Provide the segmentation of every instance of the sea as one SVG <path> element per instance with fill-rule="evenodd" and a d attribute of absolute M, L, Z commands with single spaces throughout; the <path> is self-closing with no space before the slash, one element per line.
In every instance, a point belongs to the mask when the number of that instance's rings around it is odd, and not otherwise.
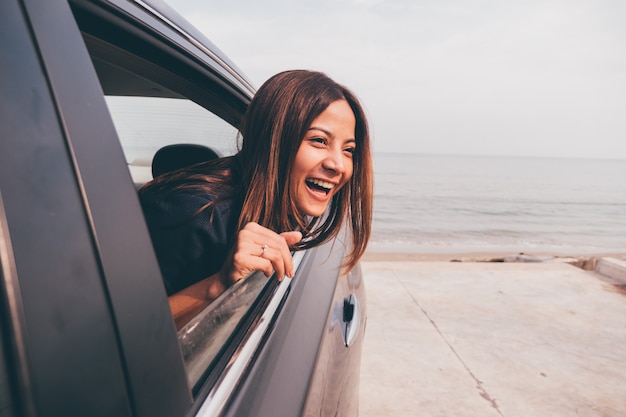
<path fill-rule="evenodd" d="M 626 160 L 610 159 L 575 159 L 487 156 L 468 156 L 374 153 L 375 179 L 373 229 L 368 252 L 451 253 L 547 253 L 561 255 L 607 254 L 626 254 Z"/>

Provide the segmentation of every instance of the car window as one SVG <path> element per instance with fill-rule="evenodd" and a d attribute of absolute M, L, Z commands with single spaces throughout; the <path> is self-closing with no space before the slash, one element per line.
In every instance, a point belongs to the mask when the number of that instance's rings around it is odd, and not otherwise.
<path fill-rule="evenodd" d="M 164 42 L 157 48 L 138 45 L 135 30 L 128 33 L 129 39 L 124 39 L 124 33 L 118 27 L 115 31 L 97 30 L 99 26 L 78 19 L 84 39 L 95 69 L 132 178 L 137 187 L 152 179 L 151 166 L 155 153 L 164 146 L 176 144 L 199 144 L 212 149 L 222 156 L 231 155 L 237 151 L 237 125 L 244 112 L 250 97 L 218 76 L 216 70 L 202 67 L 191 61 L 185 51 L 179 50 L 169 42 Z M 267 307 L 265 300 L 275 293 L 277 282 L 266 278 L 262 273 L 254 274 L 232 286 L 205 309 L 179 330 L 178 334 L 190 388 L 195 395 L 215 381 L 220 369 L 225 369 L 236 353 L 237 345 L 242 342 L 242 334 L 254 325 L 255 317 Z"/>
<path fill-rule="evenodd" d="M 176 144 L 195 144 L 205 146 L 213 150 L 220 156 L 233 155 L 237 149 L 236 143 L 237 129 L 221 118 L 188 99 L 178 98 L 125 96 L 106 96 L 106 100 L 118 134 L 132 178 L 136 185 L 142 185 L 152 179 L 151 167 L 154 155 L 160 149 L 166 146 Z"/>

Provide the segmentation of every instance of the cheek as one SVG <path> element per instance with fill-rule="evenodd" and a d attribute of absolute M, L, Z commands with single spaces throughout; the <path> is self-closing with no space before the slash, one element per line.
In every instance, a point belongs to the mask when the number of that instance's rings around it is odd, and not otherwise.
<path fill-rule="evenodd" d="M 353 160 L 351 159 L 345 164 L 346 170 L 345 176 L 346 182 L 346 184 L 350 180 L 354 173 L 354 167 Z"/>
<path fill-rule="evenodd" d="M 293 166 L 289 175 L 289 191 L 292 196 L 296 196 L 298 191 L 302 186 L 304 179 L 304 175 L 303 171 L 297 161 L 293 161 L 295 162 Z"/>
<path fill-rule="evenodd" d="M 309 156 L 306 148 L 305 148 L 301 144 L 296 154 L 291 168 L 291 172 L 290 177 L 293 179 L 302 175 L 302 172 L 306 170 L 307 163 L 309 159 Z"/>
<path fill-rule="evenodd" d="M 302 176 L 302 171 L 301 164 L 299 164 L 297 159 L 296 158 L 289 174 L 290 181 L 292 185 L 292 186 L 296 185 L 299 180 Z"/>

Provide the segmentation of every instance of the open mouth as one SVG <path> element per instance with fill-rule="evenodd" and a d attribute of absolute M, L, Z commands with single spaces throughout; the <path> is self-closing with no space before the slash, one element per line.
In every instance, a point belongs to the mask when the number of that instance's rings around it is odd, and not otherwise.
<path fill-rule="evenodd" d="M 316 192 L 321 192 L 327 195 L 335 186 L 335 184 L 328 182 L 316 179 L 307 179 L 305 182 L 310 189 Z"/>

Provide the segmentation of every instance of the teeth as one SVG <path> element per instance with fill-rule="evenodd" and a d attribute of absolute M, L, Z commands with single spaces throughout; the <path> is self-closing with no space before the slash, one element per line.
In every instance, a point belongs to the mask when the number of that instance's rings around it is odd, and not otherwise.
<path fill-rule="evenodd" d="M 327 189 L 331 189 L 334 188 L 335 184 L 328 182 L 316 179 L 307 180 L 316 185 Z"/>

